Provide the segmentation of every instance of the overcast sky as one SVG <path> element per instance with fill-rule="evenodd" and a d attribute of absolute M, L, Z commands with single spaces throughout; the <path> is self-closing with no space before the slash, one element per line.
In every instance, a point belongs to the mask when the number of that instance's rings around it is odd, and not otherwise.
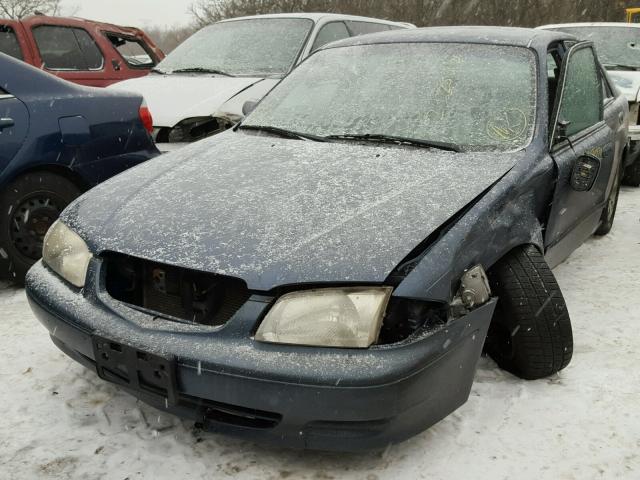
<path fill-rule="evenodd" d="M 78 7 L 76 15 L 81 17 L 123 25 L 143 27 L 148 26 L 163 26 L 184 25 L 192 19 L 187 12 L 193 0 L 62 0 L 63 14 Z"/>

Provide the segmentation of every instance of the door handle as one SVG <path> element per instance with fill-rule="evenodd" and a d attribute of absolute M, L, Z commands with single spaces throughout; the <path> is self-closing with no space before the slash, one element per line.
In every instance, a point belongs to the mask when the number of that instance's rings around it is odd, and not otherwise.
<path fill-rule="evenodd" d="M 14 120 L 11 118 L 0 118 L 0 130 L 14 126 Z"/>
<path fill-rule="evenodd" d="M 618 116 L 619 122 L 621 124 L 625 123 L 624 122 L 624 113 L 622 112 L 620 112 Z"/>

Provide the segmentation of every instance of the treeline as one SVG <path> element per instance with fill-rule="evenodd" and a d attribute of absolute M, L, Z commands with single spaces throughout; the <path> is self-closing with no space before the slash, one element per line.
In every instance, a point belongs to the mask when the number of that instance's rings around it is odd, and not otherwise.
<path fill-rule="evenodd" d="M 419 26 L 452 25 L 499 25 L 531 27 L 549 23 L 588 21 L 624 21 L 624 7 L 640 5 L 640 0 L 633 1 L 617 0 L 392 0 L 388 1 L 378 0 L 196 0 L 191 8 L 194 19 L 198 25 L 205 25 L 222 19 L 245 15 L 287 12 L 329 12 L 369 16 L 413 23 Z"/>

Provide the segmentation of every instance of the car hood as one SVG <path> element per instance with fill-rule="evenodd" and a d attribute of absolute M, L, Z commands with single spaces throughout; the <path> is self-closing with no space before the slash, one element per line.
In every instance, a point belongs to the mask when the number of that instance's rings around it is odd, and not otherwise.
<path fill-rule="evenodd" d="M 98 186 L 71 205 L 62 215 L 62 220 L 81 235 L 94 253 L 113 251 L 163 263 L 243 278 L 251 289 L 266 291 L 278 285 L 316 282 L 383 282 L 396 266 L 431 233 L 505 174 L 522 154 L 456 154 L 431 149 L 339 143 L 323 143 L 259 136 L 230 131 L 145 163 Z"/>
<path fill-rule="evenodd" d="M 230 77 L 202 74 L 172 74 L 164 75 L 152 73 L 144 77 L 128 80 L 114 84 L 107 88 L 136 92 L 144 97 L 151 112 L 156 127 L 173 127 L 181 121 L 187 118 L 209 116 L 217 112 L 222 105 L 237 94 L 250 87 L 265 80 L 264 78 Z"/>
<path fill-rule="evenodd" d="M 630 103 L 638 101 L 640 89 L 640 72 L 626 71 L 610 71 L 607 73 L 615 85 Z"/>

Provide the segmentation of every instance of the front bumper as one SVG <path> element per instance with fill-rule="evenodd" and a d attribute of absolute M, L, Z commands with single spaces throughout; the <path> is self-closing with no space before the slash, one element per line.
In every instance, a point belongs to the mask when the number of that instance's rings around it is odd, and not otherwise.
<path fill-rule="evenodd" d="M 176 392 L 173 401 L 139 388 L 124 388 L 132 395 L 160 409 L 202 423 L 205 429 L 292 448 L 353 451 L 380 448 L 407 439 L 441 420 L 467 400 L 478 361 L 496 303 L 495 299 L 467 315 L 450 323 L 442 329 L 401 344 L 363 350 L 320 348 L 265 344 L 253 341 L 250 334 L 272 299 L 254 294 L 223 327 L 194 326 L 162 320 L 130 308 L 110 298 L 104 289 L 101 261 L 93 260 L 89 270 L 86 288 L 81 292 L 74 290 L 39 262 L 27 275 L 27 292 L 31 307 L 58 347 L 75 360 L 95 371 L 94 341 L 97 336 L 174 361 Z"/>

